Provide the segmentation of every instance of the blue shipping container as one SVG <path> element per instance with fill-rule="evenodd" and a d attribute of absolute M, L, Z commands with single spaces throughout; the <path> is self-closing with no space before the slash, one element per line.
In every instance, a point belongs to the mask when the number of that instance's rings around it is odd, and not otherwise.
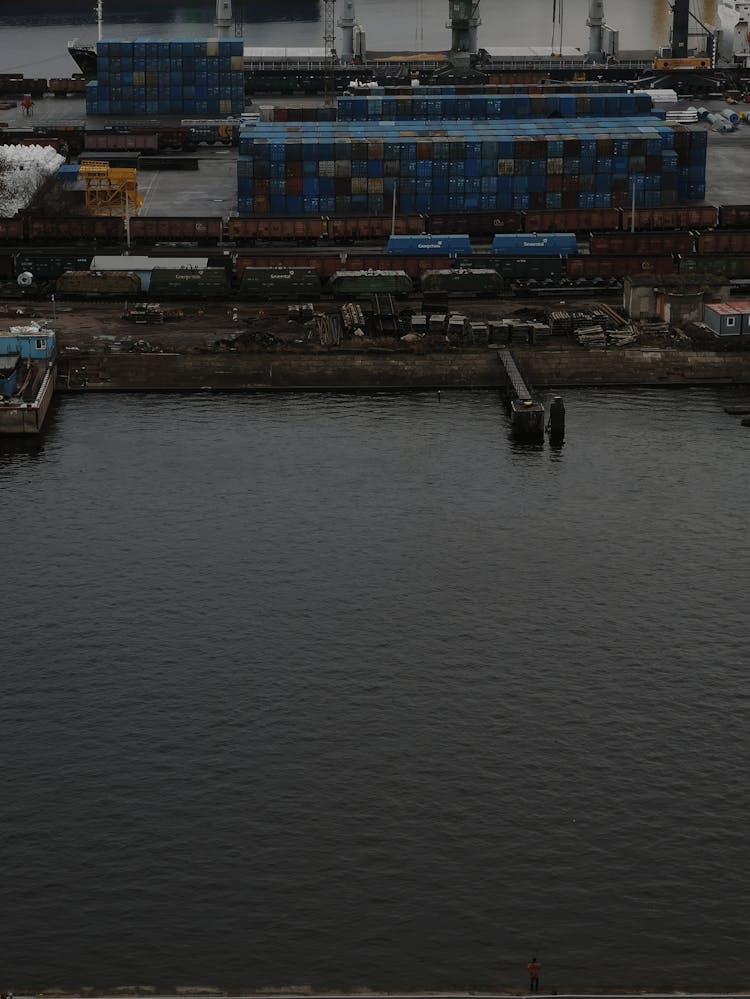
<path fill-rule="evenodd" d="M 494 236 L 492 244 L 492 253 L 504 255 L 522 254 L 527 255 L 556 255 L 565 256 L 577 253 L 577 241 L 574 233 L 544 233 L 540 234 L 502 234 Z"/>
<path fill-rule="evenodd" d="M 468 234 L 454 234 L 456 235 L 432 236 L 391 236 L 388 241 L 385 253 L 392 254 L 410 254 L 423 255 L 427 254 L 446 255 L 468 255 L 472 253 L 470 238 Z"/>

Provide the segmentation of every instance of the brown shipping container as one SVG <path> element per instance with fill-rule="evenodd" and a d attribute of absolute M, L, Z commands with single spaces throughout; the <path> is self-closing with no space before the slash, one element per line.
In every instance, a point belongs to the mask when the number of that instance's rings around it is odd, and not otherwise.
<path fill-rule="evenodd" d="M 673 207 L 649 208 L 636 209 L 635 216 L 635 227 L 636 231 L 646 230 L 703 229 L 715 227 L 717 220 L 717 209 L 713 206 L 677 206 Z M 630 231 L 633 214 L 631 210 L 624 210 L 621 215 L 621 227 L 623 231 Z"/>
<path fill-rule="evenodd" d="M 577 209 L 565 211 L 561 210 L 528 211 L 524 213 L 524 231 L 540 233 L 547 232 L 576 232 L 609 231 L 619 228 L 619 212 L 615 209 Z"/>
<path fill-rule="evenodd" d="M 716 231 L 701 234 L 696 238 L 697 252 L 701 254 L 730 254 L 737 253 L 741 254 L 750 253 L 750 231 Z"/>
<path fill-rule="evenodd" d="M 612 233 L 592 233 L 590 239 L 590 254 L 611 255 L 618 254 L 634 256 L 639 255 L 667 255 L 673 253 L 694 253 L 694 235 L 689 232 L 614 232 Z"/>
<path fill-rule="evenodd" d="M 222 233 L 222 218 L 175 218 L 153 217 L 133 217 L 130 222 L 131 237 L 135 241 L 154 241 L 158 240 L 185 241 L 214 244 L 219 243 Z"/>
<path fill-rule="evenodd" d="M 720 205 L 718 211 L 718 223 L 720 227 L 726 227 L 743 228 L 750 227 L 750 205 Z"/>
<path fill-rule="evenodd" d="M 668 275 L 676 273 L 677 269 L 673 256 L 650 256 L 646 257 L 614 256 L 595 256 L 579 255 L 566 258 L 566 273 L 570 278 L 593 277 L 619 277 L 642 274 Z"/>

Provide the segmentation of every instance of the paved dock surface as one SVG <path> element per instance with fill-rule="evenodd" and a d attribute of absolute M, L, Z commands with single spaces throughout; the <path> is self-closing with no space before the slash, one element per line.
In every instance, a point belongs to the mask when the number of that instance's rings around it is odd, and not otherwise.
<path fill-rule="evenodd" d="M 195 171 L 142 171 L 139 176 L 139 185 L 145 199 L 141 215 L 196 216 L 226 215 L 236 211 L 237 194 L 236 163 L 238 152 L 236 148 L 201 146 L 197 153 L 185 154 L 199 159 L 199 169 Z M 750 125 L 742 122 L 733 133 L 714 133 L 705 121 L 685 127 L 709 132 L 705 204 L 747 204 L 747 169 L 750 162 Z M 86 123 L 90 129 L 104 128 L 124 118 L 86 117 L 84 100 L 77 98 L 48 98 L 36 100 L 32 117 L 26 118 L 18 108 L 0 112 L 0 120 L 8 123 L 9 127 L 22 127 L 61 123 Z M 322 103 L 320 97 L 264 97 L 257 104 L 287 106 L 311 106 Z M 659 105 L 668 110 L 699 104 L 711 111 L 720 111 L 730 106 L 722 100 L 695 101 L 687 99 L 672 105 Z M 181 118 L 155 116 L 137 120 L 142 127 L 181 123 Z M 736 105 L 736 110 L 750 112 L 750 104 Z"/>

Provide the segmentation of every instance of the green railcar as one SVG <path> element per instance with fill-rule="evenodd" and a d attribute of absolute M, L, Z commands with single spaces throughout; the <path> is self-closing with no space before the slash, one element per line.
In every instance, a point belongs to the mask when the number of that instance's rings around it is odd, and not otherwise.
<path fill-rule="evenodd" d="M 138 274 L 130 271 L 84 271 L 66 271 L 57 279 L 55 289 L 57 294 L 64 297 L 101 298 L 130 298 L 140 296 L 141 284 Z"/>
<path fill-rule="evenodd" d="M 223 268 L 156 268 L 152 271 L 148 294 L 150 299 L 215 299 L 229 296 L 230 288 L 227 274 Z"/>
<path fill-rule="evenodd" d="M 709 275 L 723 276 L 729 279 L 746 279 L 750 277 L 750 255 L 709 255 L 696 254 L 679 256 L 679 273 L 698 276 Z"/>
<path fill-rule="evenodd" d="M 313 267 L 246 267 L 242 273 L 239 288 L 239 297 L 243 299 L 280 300 L 312 300 L 319 299 L 321 294 L 321 282 L 319 272 Z"/>
<path fill-rule="evenodd" d="M 426 294 L 446 294 L 456 297 L 495 297 L 502 293 L 504 286 L 503 277 L 493 269 L 477 269 L 461 268 L 459 269 L 433 270 L 423 272 L 421 279 L 422 291 Z"/>
<path fill-rule="evenodd" d="M 413 290 L 413 284 L 411 279 L 404 271 L 394 270 L 368 270 L 364 271 L 339 271 L 334 273 L 329 281 L 329 289 L 334 297 L 356 297 L 371 294 L 389 294 L 398 296 L 409 295 Z"/>

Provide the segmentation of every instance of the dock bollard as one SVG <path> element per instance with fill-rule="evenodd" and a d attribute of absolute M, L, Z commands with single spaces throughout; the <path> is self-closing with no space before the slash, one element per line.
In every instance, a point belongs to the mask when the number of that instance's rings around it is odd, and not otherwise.
<path fill-rule="evenodd" d="M 547 428 L 551 442 L 562 442 L 565 435 L 565 408 L 563 400 L 560 396 L 555 396 L 550 405 Z"/>

